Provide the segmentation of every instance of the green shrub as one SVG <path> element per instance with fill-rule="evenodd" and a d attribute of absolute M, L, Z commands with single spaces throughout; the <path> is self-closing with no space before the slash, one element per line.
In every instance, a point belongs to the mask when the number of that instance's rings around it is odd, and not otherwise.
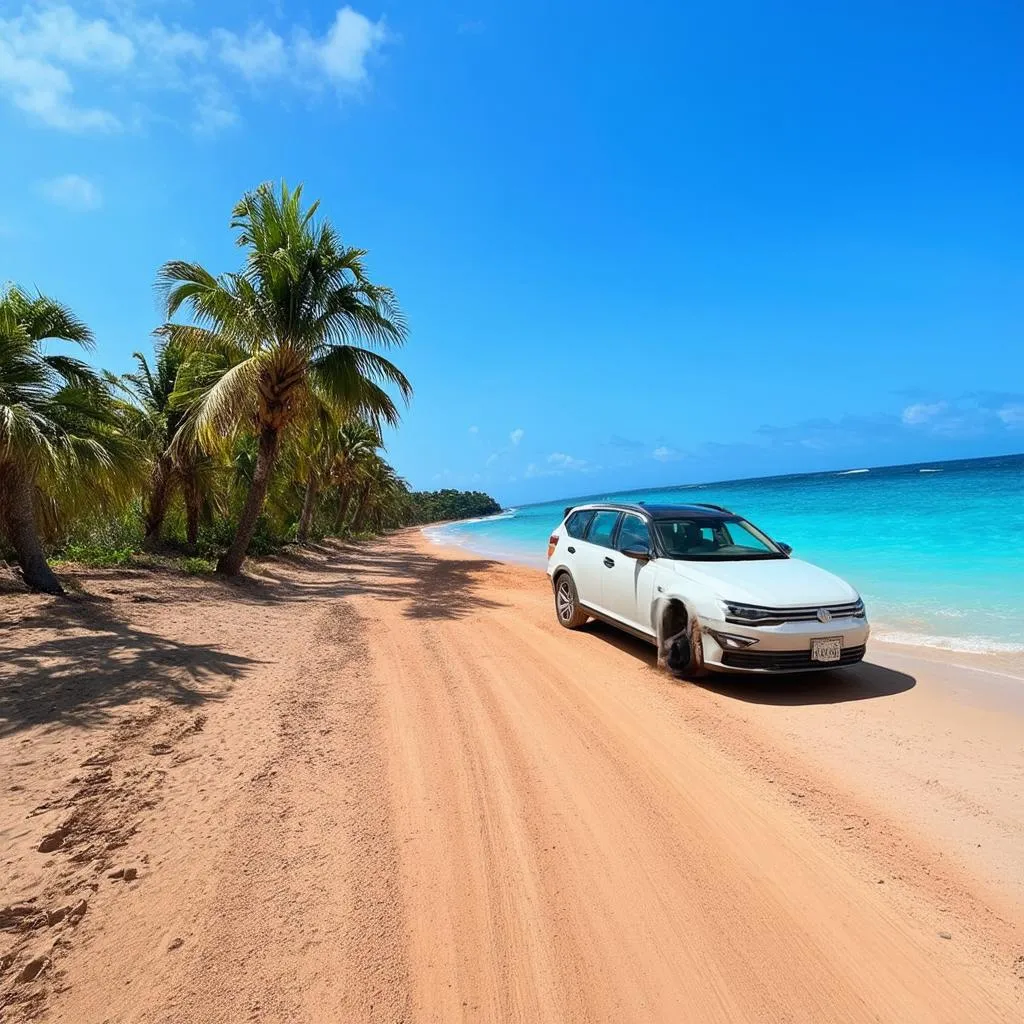
<path fill-rule="evenodd" d="M 64 546 L 58 560 L 78 563 L 89 566 L 104 568 L 127 565 L 131 563 L 134 552 L 133 547 L 112 547 L 99 543 L 77 543 L 73 542 Z"/>
<path fill-rule="evenodd" d="M 216 563 L 211 559 L 196 557 L 186 557 L 181 560 L 181 566 L 184 572 L 193 575 L 197 575 L 210 574 L 214 572 Z"/>
<path fill-rule="evenodd" d="M 131 560 L 133 553 L 140 550 L 143 534 L 138 502 L 114 514 L 107 514 L 98 509 L 92 516 L 84 517 L 73 523 L 64 536 L 53 545 L 55 559 L 59 561 L 71 561 L 95 567 L 109 567 L 128 564 Z"/>

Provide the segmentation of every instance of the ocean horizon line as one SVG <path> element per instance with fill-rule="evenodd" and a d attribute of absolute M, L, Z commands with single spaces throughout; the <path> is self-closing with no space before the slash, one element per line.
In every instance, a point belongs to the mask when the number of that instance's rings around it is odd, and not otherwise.
<path fill-rule="evenodd" d="M 792 481 L 811 478 L 866 474 L 900 470 L 927 469 L 933 467 L 954 468 L 968 464 L 991 463 L 1005 459 L 1024 459 L 1024 451 L 993 455 L 887 464 L 874 466 L 819 470 L 808 472 L 735 477 L 726 479 L 693 481 L 688 483 L 671 483 L 652 485 L 640 488 L 624 487 L 587 492 L 583 494 L 554 497 L 532 502 L 519 502 L 509 506 L 502 506 L 502 512 L 518 509 L 524 509 L 568 501 L 584 501 L 591 498 L 622 493 L 638 494 L 702 487 L 714 487 L 738 484 L 768 483 L 775 481 Z"/>

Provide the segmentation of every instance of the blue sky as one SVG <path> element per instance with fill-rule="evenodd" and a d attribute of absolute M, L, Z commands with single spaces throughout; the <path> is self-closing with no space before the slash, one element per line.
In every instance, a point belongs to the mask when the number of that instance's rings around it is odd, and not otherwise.
<path fill-rule="evenodd" d="M 370 249 L 373 275 L 396 288 L 413 330 L 398 358 L 417 388 L 414 403 L 387 445 L 394 465 L 417 487 L 480 487 L 511 503 L 610 489 L 1024 450 L 1024 61 L 1024 9 L 1016 2 L 687 3 L 394 2 L 198 4 L 172 0 L 23 4 L 0 1 L 0 278 L 43 289 L 69 303 L 95 328 L 100 363 L 120 372 L 159 321 L 152 280 L 166 258 L 197 259 L 215 271 L 238 263 L 226 221 L 238 195 L 264 179 L 303 180 L 350 243 Z"/>

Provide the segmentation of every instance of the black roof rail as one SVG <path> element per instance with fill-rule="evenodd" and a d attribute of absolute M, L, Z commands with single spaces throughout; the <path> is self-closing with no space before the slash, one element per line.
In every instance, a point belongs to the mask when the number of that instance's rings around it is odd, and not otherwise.
<path fill-rule="evenodd" d="M 695 502 L 694 505 L 698 507 L 703 507 L 729 514 L 733 514 L 730 510 L 721 505 L 709 503 Z"/>

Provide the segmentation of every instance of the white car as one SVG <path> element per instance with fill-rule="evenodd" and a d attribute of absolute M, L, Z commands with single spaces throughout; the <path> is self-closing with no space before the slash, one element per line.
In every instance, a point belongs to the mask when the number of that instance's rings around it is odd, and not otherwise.
<path fill-rule="evenodd" d="M 657 645 L 660 663 L 681 675 L 697 675 L 704 669 L 768 673 L 803 671 L 852 665 L 863 659 L 869 630 L 863 602 L 854 587 L 829 572 L 791 556 L 789 545 L 776 543 L 750 523 L 720 506 L 699 504 L 671 506 L 593 503 L 567 508 L 562 522 L 549 538 L 547 571 L 553 583 L 557 620 L 567 628 L 578 628 L 593 616 Z"/>

